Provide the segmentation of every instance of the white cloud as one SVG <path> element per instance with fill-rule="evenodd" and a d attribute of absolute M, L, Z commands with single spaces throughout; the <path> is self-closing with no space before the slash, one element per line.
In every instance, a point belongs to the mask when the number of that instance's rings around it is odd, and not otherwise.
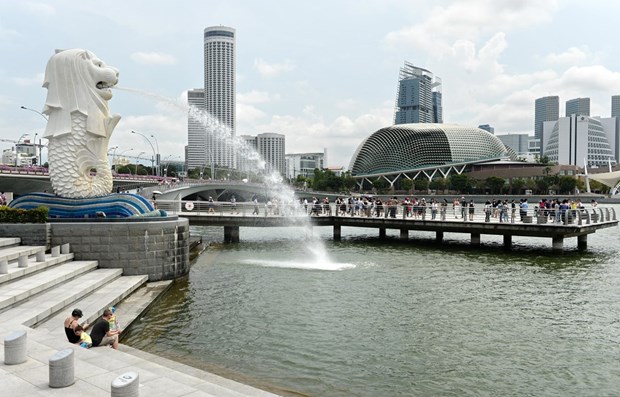
<path fill-rule="evenodd" d="M 44 16 L 52 16 L 56 14 L 56 9 L 52 5 L 42 2 L 38 2 L 30 1 L 25 3 L 25 5 L 30 12 L 37 15 Z"/>
<path fill-rule="evenodd" d="M 134 62 L 142 64 L 149 64 L 172 65 L 177 63 L 176 58 L 172 55 L 159 52 L 138 52 L 131 54 L 131 58 Z"/>
<path fill-rule="evenodd" d="M 254 61 L 254 68 L 264 77 L 270 78 L 278 76 L 285 72 L 291 71 L 295 69 L 295 66 L 293 62 L 289 60 L 285 60 L 284 62 L 280 63 L 269 63 L 260 58 Z"/>
<path fill-rule="evenodd" d="M 592 60 L 592 56 L 586 46 L 580 48 L 576 47 L 571 47 L 565 51 L 559 54 L 553 53 L 550 54 L 545 57 L 545 63 L 551 65 L 576 65 L 581 64 L 587 60 Z"/>
<path fill-rule="evenodd" d="M 413 24 L 396 31 L 390 32 L 385 36 L 384 41 L 387 46 L 392 48 L 413 47 L 438 57 L 452 50 L 453 45 L 460 40 L 475 42 L 485 35 L 536 24 L 550 20 L 552 13 L 558 6 L 558 0 L 541 1 L 535 0 L 505 1 L 487 0 L 470 0 L 454 2 L 446 6 L 436 6 L 431 9 L 428 16 L 421 23 Z"/>
<path fill-rule="evenodd" d="M 280 94 L 272 94 L 268 92 L 253 90 L 246 93 L 237 93 L 237 103 L 249 104 L 268 103 L 280 100 Z"/>
<path fill-rule="evenodd" d="M 45 74 L 41 73 L 35 76 L 31 77 L 15 77 L 11 79 L 16 85 L 21 86 L 30 86 L 37 85 L 41 86 L 43 83 L 44 79 L 44 75 Z"/>

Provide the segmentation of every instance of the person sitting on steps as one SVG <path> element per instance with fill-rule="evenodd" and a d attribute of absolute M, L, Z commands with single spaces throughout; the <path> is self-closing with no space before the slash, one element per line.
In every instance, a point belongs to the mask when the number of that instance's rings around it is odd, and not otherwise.
<path fill-rule="evenodd" d="M 80 336 L 76 334 L 75 330 L 79 325 L 78 320 L 84 316 L 81 310 L 76 308 L 72 311 L 71 316 L 66 318 L 64 321 L 64 327 L 67 338 L 70 343 L 76 344 L 80 342 Z M 84 329 L 87 329 L 90 325 L 85 322 L 80 326 Z"/>
<path fill-rule="evenodd" d="M 105 309 L 101 318 L 93 325 L 92 330 L 90 335 L 92 339 L 92 347 L 103 346 L 110 346 L 115 349 L 118 349 L 118 337 L 122 330 L 110 330 L 110 324 L 109 322 L 113 314 L 110 309 Z"/>

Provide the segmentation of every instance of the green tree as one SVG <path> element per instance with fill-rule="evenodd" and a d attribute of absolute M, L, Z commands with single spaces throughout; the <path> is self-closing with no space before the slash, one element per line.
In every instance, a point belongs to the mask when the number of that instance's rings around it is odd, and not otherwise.
<path fill-rule="evenodd" d="M 383 193 L 388 190 L 387 189 L 389 185 L 389 183 L 383 177 L 379 177 L 372 182 L 373 188 L 375 188 L 376 189 L 378 193 Z"/>
<path fill-rule="evenodd" d="M 400 181 L 400 185 L 402 189 L 408 192 L 410 192 L 413 186 L 413 181 L 410 179 L 405 178 Z"/>
<path fill-rule="evenodd" d="M 558 184 L 560 193 L 563 193 L 568 194 L 574 191 L 574 190 L 577 185 L 577 181 L 574 177 L 568 176 L 564 176 L 559 178 Z"/>
<path fill-rule="evenodd" d="M 444 178 L 434 178 L 429 184 L 429 188 L 433 190 L 439 191 L 443 191 L 446 187 L 448 183 L 448 181 Z"/>
<path fill-rule="evenodd" d="M 429 186 L 429 181 L 426 179 L 418 179 L 420 180 L 415 180 L 413 181 L 414 189 L 419 191 L 423 191 L 428 190 Z"/>
<path fill-rule="evenodd" d="M 467 192 L 472 186 L 471 179 L 468 175 L 464 174 L 452 174 L 449 178 L 450 186 L 455 190 L 461 193 Z"/>
<path fill-rule="evenodd" d="M 323 170 L 315 169 L 314 172 L 313 184 L 312 185 L 315 190 L 326 191 L 330 191 L 337 192 L 341 191 L 343 186 L 343 182 L 342 178 L 337 176 L 333 171 L 329 170 Z"/>
<path fill-rule="evenodd" d="M 350 171 L 347 171 L 342 174 L 341 179 L 342 177 L 342 185 L 344 189 L 344 190 L 349 191 L 353 189 L 356 184 L 355 180 L 352 176 Z"/>
<path fill-rule="evenodd" d="M 522 178 L 513 178 L 511 182 L 512 190 L 512 194 L 517 194 L 517 195 L 521 194 L 521 190 L 522 190 L 526 183 L 526 181 Z"/>
<path fill-rule="evenodd" d="M 485 182 L 486 187 L 491 191 L 491 194 L 500 194 L 502 189 L 504 186 L 506 181 L 503 178 L 495 176 L 491 176 L 486 179 Z"/>
<path fill-rule="evenodd" d="M 122 166 L 118 168 L 117 171 L 118 174 L 130 174 L 132 173 L 128 166 Z"/>

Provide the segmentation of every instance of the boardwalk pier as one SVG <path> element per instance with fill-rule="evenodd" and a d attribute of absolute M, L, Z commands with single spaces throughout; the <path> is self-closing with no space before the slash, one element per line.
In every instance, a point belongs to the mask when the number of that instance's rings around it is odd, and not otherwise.
<path fill-rule="evenodd" d="M 298 208 L 289 211 L 283 210 L 277 216 L 262 207 L 259 215 L 252 214 L 254 207 L 250 204 L 238 204 L 233 212 L 229 203 L 216 203 L 207 209 L 204 202 L 195 202 L 188 206 L 170 202 L 160 203 L 160 207 L 188 219 L 191 225 L 214 226 L 224 226 L 224 242 L 240 242 L 239 228 L 244 227 L 279 227 L 302 226 L 329 226 L 333 228 L 333 236 L 335 240 L 341 239 L 343 226 L 350 227 L 377 228 L 380 237 L 385 237 L 387 228 L 399 230 L 401 239 L 408 239 L 410 230 L 434 232 L 438 242 L 442 241 L 445 233 L 470 233 L 472 245 L 481 245 L 481 235 L 502 235 L 505 248 L 511 248 L 513 236 L 521 236 L 551 238 L 553 250 L 562 251 L 565 238 L 577 237 L 578 249 L 587 249 L 587 235 L 602 229 L 617 226 L 618 222 L 614 207 L 602 207 L 569 211 L 559 215 L 549 212 L 544 213 L 531 209 L 522 217 L 518 214 L 505 222 L 499 222 L 498 218 L 491 218 L 487 222 L 482 208 L 476 208 L 476 212 L 472 219 L 455 218 L 451 211 L 445 220 L 434 219 L 428 213 L 423 217 L 406 217 L 401 208 L 394 217 L 385 217 L 338 215 L 334 205 L 315 215 L 309 214 Z M 176 209 L 184 209 L 183 211 L 170 211 Z"/>

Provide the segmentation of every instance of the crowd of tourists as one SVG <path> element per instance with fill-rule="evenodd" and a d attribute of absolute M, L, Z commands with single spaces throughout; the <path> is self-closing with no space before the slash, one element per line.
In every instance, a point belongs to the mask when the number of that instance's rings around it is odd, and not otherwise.
<path fill-rule="evenodd" d="M 429 199 L 416 197 L 400 199 L 394 196 L 385 199 L 373 196 L 337 197 L 332 206 L 328 197 L 321 199 L 314 197 L 310 200 L 304 198 L 300 200 L 300 207 L 311 216 L 332 215 L 334 210 L 336 216 L 380 217 L 429 220 L 439 220 L 444 221 L 451 218 L 466 221 L 474 221 L 474 217 L 481 208 L 471 199 L 467 200 L 464 196 L 455 198 L 450 202 L 445 198 Z M 485 222 L 497 221 L 502 222 L 528 221 L 530 217 L 548 217 L 548 222 L 564 223 L 576 217 L 580 211 L 584 211 L 585 207 L 581 200 L 542 199 L 532 206 L 525 197 L 519 200 L 511 199 L 490 199 L 481 204 Z M 591 208 L 596 208 L 597 202 L 592 199 Z"/>

